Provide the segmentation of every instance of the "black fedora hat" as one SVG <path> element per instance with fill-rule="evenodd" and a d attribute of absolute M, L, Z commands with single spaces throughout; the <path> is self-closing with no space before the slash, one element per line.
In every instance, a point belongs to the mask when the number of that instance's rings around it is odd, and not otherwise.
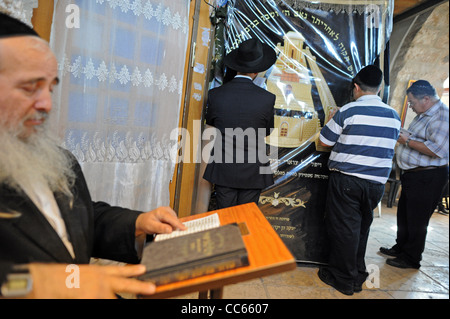
<path fill-rule="evenodd" d="M 21 36 L 39 36 L 35 30 L 26 24 L 19 20 L 1 12 L 0 13 L 0 38 L 14 37 Z"/>
<path fill-rule="evenodd" d="M 251 39 L 241 43 L 239 47 L 224 57 L 224 64 L 228 67 L 238 72 L 251 73 L 258 73 L 267 70 L 275 63 L 277 59 L 275 51 L 268 45 L 256 39 Z"/>

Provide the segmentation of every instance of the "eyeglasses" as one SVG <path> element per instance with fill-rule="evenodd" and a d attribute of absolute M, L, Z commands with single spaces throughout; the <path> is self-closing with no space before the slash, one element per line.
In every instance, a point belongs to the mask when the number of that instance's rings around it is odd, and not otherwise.
<path fill-rule="evenodd" d="M 408 101 L 407 104 L 408 107 L 413 107 L 418 103 L 416 102 L 420 101 L 426 97 L 424 96 L 420 97 L 415 97 L 415 100 L 417 101 Z"/>

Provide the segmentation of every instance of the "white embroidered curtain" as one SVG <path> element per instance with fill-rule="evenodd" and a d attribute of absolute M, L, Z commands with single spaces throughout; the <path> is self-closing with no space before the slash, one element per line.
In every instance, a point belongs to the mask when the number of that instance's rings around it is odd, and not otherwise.
<path fill-rule="evenodd" d="M 55 4 L 54 19 L 51 36 L 51 46 L 59 62 L 59 75 L 61 82 L 54 93 L 53 127 L 57 127 L 57 133 L 64 141 L 64 147 L 70 150 L 81 163 L 93 200 L 106 201 L 111 204 L 147 211 L 163 205 L 169 205 L 169 185 L 175 167 L 170 154 L 176 151 L 176 141 L 170 140 L 170 131 L 177 129 L 182 95 L 183 77 L 189 26 L 189 0 L 57 0 Z"/>
<path fill-rule="evenodd" d="M 38 0 L 0 0 L 0 12 L 5 13 L 31 26 L 32 26 L 31 20 L 33 13 L 33 9 L 38 8 Z"/>

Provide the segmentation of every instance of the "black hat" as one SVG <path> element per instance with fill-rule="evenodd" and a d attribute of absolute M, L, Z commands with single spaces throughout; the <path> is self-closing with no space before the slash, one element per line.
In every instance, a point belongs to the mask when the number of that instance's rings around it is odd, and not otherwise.
<path fill-rule="evenodd" d="M 383 80 L 383 74 L 380 68 L 374 65 L 368 65 L 359 71 L 359 72 L 356 76 L 355 75 L 354 82 L 361 85 L 365 85 L 369 87 L 379 87 L 381 84 Z"/>
<path fill-rule="evenodd" d="M 23 22 L 8 15 L 0 12 L 0 38 L 12 37 L 23 36 L 39 36 L 35 30 Z"/>
<path fill-rule="evenodd" d="M 230 52 L 224 59 L 224 64 L 228 67 L 238 72 L 251 73 L 256 73 L 264 71 L 268 69 L 276 62 L 277 58 L 275 51 L 270 46 L 255 39 L 251 39 L 244 42 L 242 42 L 238 48 Z"/>

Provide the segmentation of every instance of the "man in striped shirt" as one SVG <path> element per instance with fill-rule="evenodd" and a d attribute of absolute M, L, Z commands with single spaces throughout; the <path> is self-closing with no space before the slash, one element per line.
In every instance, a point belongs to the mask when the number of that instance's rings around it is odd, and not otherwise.
<path fill-rule="evenodd" d="M 383 78 L 382 70 L 373 65 L 369 65 L 362 69 L 352 81 L 352 91 L 355 101 L 343 106 L 325 126 L 321 131 L 320 140 L 322 145 L 332 147 L 328 165 L 330 169 L 329 183 L 325 211 L 325 222 L 330 244 L 330 253 L 328 266 L 320 269 L 318 274 L 320 279 L 346 295 L 351 295 L 362 290 L 362 286 L 368 275 L 364 260 L 370 226 L 373 220 L 373 211 L 383 196 L 385 184 L 391 171 L 395 145 L 399 136 L 401 123 L 400 119 L 396 111 L 384 103 L 378 95 Z"/>
<path fill-rule="evenodd" d="M 397 163 L 403 171 L 401 177 L 402 189 L 398 205 L 397 216 L 397 234 L 396 245 L 389 249 L 381 246 L 380 250 L 383 254 L 397 258 L 387 260 L 386 263 L 392 266 L 400 268 L 419 268 L 425 246 L 428 223 L 441 197 L 442 191 L 448 180 L 449 144 L 449 108 L 437 96 L 436 91 L 428 81 L 420 80 L 413 83 L 407 91 L 408 106 L 417 114 L 408 128 L 408 132 L 401 133 L 397 150 Z"/>

